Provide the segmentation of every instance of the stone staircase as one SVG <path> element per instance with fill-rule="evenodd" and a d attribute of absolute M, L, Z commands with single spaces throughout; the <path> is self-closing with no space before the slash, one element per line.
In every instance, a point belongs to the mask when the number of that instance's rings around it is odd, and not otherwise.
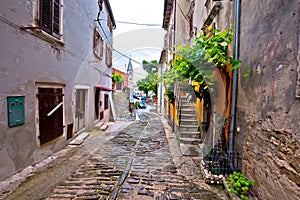
<path fill-rule="evenodd" d="M 179 110 L 180 114 L 179 127 L 179 136 L 180 148 L 182 155 L 187 156 L 197 157 L 202 155 L 199 145 L 201 141 L 200 133 L 198 129 L 198 122 L 194 104 L 189 102 L 187 96 L 181 96 L 181 98 Z"/>

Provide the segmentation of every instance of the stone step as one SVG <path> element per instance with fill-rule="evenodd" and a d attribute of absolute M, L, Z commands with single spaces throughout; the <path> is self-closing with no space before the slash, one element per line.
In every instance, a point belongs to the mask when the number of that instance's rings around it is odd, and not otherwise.
<path fill-rule="evenodd" d="M 198 120 L 194 119 L 190 119 L 182 118 L 181 119 L 180 125 L 198 125 Z"/>
<path fill-rule="evenodd" d="M 180 150 L 183 156 L 196 157 L 202 157 L 202 151 L 199 147 L 199 145 L 183 144 L 182 142 L 180 145 Z"/>
<path fill-rule="evenodd" d="M 180 109 L 180 111 L 194 111 L 195 113 L 195 108 L 194 107 L 186 106 L 181 106 Z"/>
<path fill-rule="evenodd" d="M 200 132 L 196 131 L 195 132 L 181 131 L 183 132 L 179 132 L 179 136 L 185 138 L 200 138 L 201 135 Z"/>
<path fill-rule="evenodd" d="M 182 120 L 189 121 L 198 121 L 196 115 L 188 114 L 182 114 L 184 115 L 180 115 L 180 119 Z"/>
<path fill-rule="evenodd" d="M 198 144 L 202 142 L 200 138 L 194 138 L 184 137 L 180 137 L 180 143 L 187 144 L 197 145 Z"/>
<path fill-rule="evenodd" d="M 180 105 L 185 105 L 183 104 L 194 106 L 194 104 L 189 101 L 191 100 L 181 100 L 180 103 Z"/>
<path fill-rule="evenodd" d="M 195 111 L 194 109 L 183 109 L 185 110 L 180 110 L 180 113 L 183 114 L 192 114 L 196 116 Z"/>
<path fill-rule="evenodd" d="M 179 131 L 182 132 L 186 131 L 191 132 L 197 132 L 198 130 L 198 125 L 180 125 L 179 127 Z"/>
<path fill-rule="evenodd" d="M 187 102 L 181 102 L 180 106 L 183 107 L 187 107 L 194 108 L 196 107 L 192 104 Z"/>
<path fill-rule="evenodd" d="M 187 112 L 189 113 L 181 113 L 181 116 L 186 117 L 196 117 L 195 112 L 191 113 Z"/>
<path fill-rule="evenodd" d="M 187 105 L 183 106 L 183 104 L 180 108 L 180 110 L 194 110 L 195 112 L 195 107 L 193 106 L 185 106 Z"/>

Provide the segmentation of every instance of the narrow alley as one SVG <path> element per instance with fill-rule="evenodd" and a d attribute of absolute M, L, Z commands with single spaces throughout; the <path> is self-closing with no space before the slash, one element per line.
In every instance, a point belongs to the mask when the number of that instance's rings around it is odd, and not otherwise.
<path fill-rule="evenodd" d="M 0 10 L 0 200 L 125 200 L 278 200 L 300 200 L 300 7 L 300 0 L 270 0 L 260 1 L 224 0 L 156 0 L 149 1 L 91 0 L 3 0 Z"/>
<path fill-rule="evenodd" d="M 126 117 L 126 106 L 122 106 L 126 98 L 119 95 L 116 107 L 120 113 L 123 113 L 119 121 L 110 126 L 106 131 L 94 130 L 90 133 L 90 137 L 85 140 L 80 146 L 69 146 L 65 149 L 61 151 L 61 155 L 56 159 L 30 175 L 14 192 L 4 199 L 46 199 L 50 200 L 55 199 L 169 199 L 226 199 L 226 195 L 220 190 L 215 189 L 204 183 L 201 177 L 200 171 L 197 167 L 195 162 L 197 158 L 194 160 L 190 157 L 183 158 L 180 153 L 175 135 L 167 123 L 162 117 L 148 109 L 144 110 L 138 109 L 139 121 L 134 117 Z"/>

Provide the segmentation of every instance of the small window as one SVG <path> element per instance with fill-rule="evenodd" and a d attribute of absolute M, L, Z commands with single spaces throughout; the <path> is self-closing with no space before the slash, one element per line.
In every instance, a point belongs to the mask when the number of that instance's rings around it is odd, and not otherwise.
<path fill-rule="evenodd" d="M 104 41 L 100 34 L 99 30 L 96 28 L 95 27 L 94 34 L 94 43 L 93 48 L 95 55 L 101 59 L 103 58 L 104 45 Z"/>
<path fill-rule="evenodd" d="M 106 45 L 106 63 L 108 67 L 111 67 L 112 65 L 112 52 L 108 45 Z"/>
<path fill-rule="evenodd" d="M 107 109 L 109 108 L 109 95 L 107 94 L 105 94 L 104 99 L 104 108 Z"/>
<path fill-rule="evenodd" d="M 61 18 L 61 4 L 60 0 L 40 0 L 39 7 L 40 12 L 39 13 L 39 23 L 40 29 L 51 35 L 59 39 L 60 39 Z"/>

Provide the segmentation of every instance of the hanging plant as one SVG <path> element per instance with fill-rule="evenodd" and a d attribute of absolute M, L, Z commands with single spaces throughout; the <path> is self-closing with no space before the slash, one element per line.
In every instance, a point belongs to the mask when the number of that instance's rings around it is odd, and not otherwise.
<path fill-rule="evenodd" d="M 214 90 L 212 86 L 214 85 L 213 76 L 213 71 L 219 68 L 223 68 L 231 65 L 231 69 L 237 69 L 240 65 L 240 61 L 235 59 L 231 56 L 228 55 L 228 47 L 233 40 L 233 36 L 234 32 L 230 29 L 226 29 L 222 31 L 214 30 L 214 35 L 207 35 L 201 34 L 196 37 L 192 45 L 184 45 L 186 46 L 179 45 L 175 53 L 176 55 L 172 66 L 172 70 L 176 74 L 181 76 L 185 80 L 181 82 L 187 83 L 189 79 L 200 84 L 200 87 L 193 87 L 196 94 L 200 93 L 202 98 L 209 96 L 209 92 L 211 92 Z"/>

